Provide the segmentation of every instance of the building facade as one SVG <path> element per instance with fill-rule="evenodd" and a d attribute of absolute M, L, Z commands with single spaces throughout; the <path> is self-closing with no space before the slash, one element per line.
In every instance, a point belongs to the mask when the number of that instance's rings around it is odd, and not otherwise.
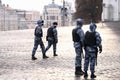
<path fill-rule="evenodd" d="M 37 20 L 41 19 L 40 18 L 40 12 L 36 11 L 28 11 L 24 10 L 12 9 L 13 8 L 9 7 L 9 5 L 5 6 L 3 3 L 2 5 L 2 1 L 0 0 L 0 31 L 14 30 L 25 29 L 30 29 L 35 27 Z"/>
<path fill-rule="evenodd" d="M 27 27 L 28 29 L 35 28 L 36 23 L 40 18 L 40 12 L 36 11 L 27 11 L 26 14 L 25 18 L 27 22 Z"/>
<path fill-rule="evenodd" d="M 36 11 L 32 11 L 20 10 L 16 10 L 16 12 L 18 16 L 18 28 L 21 29 L 30 29 L 35 27 L 37 20 L 41 19 L 40 18 L 40 12 Z"/>
<path fill-rule="evenodd" d="M 58 26 L 67 26 L 71 25 L 72 17 L 72 11 L 70 6 L 72 5 L 64 4 L 64 6 L 62 6 L 55 4 L 54 0 L 52 0 L 52 3 L 44 6 L 44 9 L 43 14 L 41 18 L 44 20 L 45 24 L 45 25 L 43 26 L 48 27 L 52 25 L 52 22 L 57 21 L 58 22 Z M 64 13 L 63 11 L 64 9 Z"/>
<path fill-rule="evenodd" d="M 9 5 L 5 6 L 4 3 L 3 5 L 1 0 L 0 1 L 0 31 L 13 30 L 17 30 L 18 29 L 18 25 L 17 18 L 18 18 L 15 10 L 9 7 Z"/>
<path fill-rule="evenodd" d="M 120 0 L 103 0 L 103 8 L 102 21 L 120 21 L 120 10 L 119 6 L 120 4 Z"/>

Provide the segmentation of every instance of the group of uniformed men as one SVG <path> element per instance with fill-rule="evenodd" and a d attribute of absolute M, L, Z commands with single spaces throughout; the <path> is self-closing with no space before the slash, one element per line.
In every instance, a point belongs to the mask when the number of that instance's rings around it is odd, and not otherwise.
<path fill-rule="evenodd" d="M 82 28 L 83 24 L 84 24 L 84 20 L 80 18 L 79 17 L 76 21 L 76 26 L 72 31 L 72 38 L 74 43 L 73 43 L 75 50 L 76 55 L 75 60 L 75 75 L 84 75 L 85 78 L 89 77 L 88 76 L 88 72 L 87 74 L 89 64 L 90 64 L 91 78 L 96 78 L 95 71 L 95 65 L 97 61 L 97 55 L 98 51 L 100 54 L 102 51 L 102 43 L 101 45 L 102 40 L 100 35 L 96 30 L 97 27 L 95 23 L 90 23 L 90 28 L 89 26 L 90 31 L 89 29 L 84 35 L 84 32 Z M 47 55 L 46 57 L 46 52 L 51 46 L 52 44 L 53 46 L 53 56 L 59 56 L 56 53 L 56 45 L 58 42 L 57 32 L 56 28 L 58 24 L 57 22 L 53 22 L 53 25 L 52 26 L 48 28 L 47 33 L 46 40 L 48 41 L 48 45 L 45 49 L 45 47 L 43 43 L 42 38 L 43 34 L 42 27 L 44 23 L 44 21 L 42 20 L 38 20 L 37 23 L 38 24 L 35 29 L 34 33 L 35 37 L 34 41 L 34 45 L 32 53 L 32 60 L 36 60 L 37 58 L 35 56 L 36 51 L 38 47 L 38 45 L 40 45 L 43 57 L 43 59 L 49 58 L 48 57 Z M 84 67 L 84 71 L 82 71 L 82 57 L 84 56 L 83 53 L 83 48 L 85 52 Z"/>
<path fill-rule="evenodd" d="M 77 25 L 72 31 L 73 44 L 75 49 L 76 54 L 75 63 L 75 75 L 84 75 L 85 79 L 86 78 L 88 77 L 88 71 L 87 73 L 88 69 L 89 65 L 90 65 L 91 76 L 90 77 L 92 78 L 96 78 L 96 75 L 94 74 L 95 72 L 95 65 L 97 62 L 97 55 L 98 51 L 100 54 L 102 51 L 102 43 L 101 45 L 102 40 L 100 35 L 96 30 L 97 27 L 95 23 L 91 22 L 93 23 L 90 23 L 90 26 L 88 31 L 84 34 L 84 32 L 82 28 L 84 22 L 83 19 L 77 19 L 76 24 Z M 83 53 L 83 48 L 85 52 L 84 67 L 84 71 L 82 71 L 82 57 L 84 56 Z"/>
<path fill-rule="evenodd" d="M 48 46 L 45 48 L 44 44 L 42 40 L 43 34 L 42 27 L 44 23 L 44 21 L 42 20 L 38 20 L 37 23 L 37 25 L 34 32 L 35 37 L 34 42 L 34 46 L 32 52 L 32 60 L 36 60 L 37 58 L 35 56 L 36 51 L 38 47 L 38 45 L 40 45 L 43 57 L 43 59 L 49 58 L 48 57 L 47 55 L 46 57 L 46 52 L 51 46 L 52 44 L 53 46 L 53 54 L 54 52 L 53 56 L 58 56 L 56 53 L 56 45 L 58 41 L 57 32 L 56 28 L 58 24 L 57 22 L 53 22 L 53 26 L 49 27 L 47 31 L 47 34 L 46 39 L 48 42 Z"/>

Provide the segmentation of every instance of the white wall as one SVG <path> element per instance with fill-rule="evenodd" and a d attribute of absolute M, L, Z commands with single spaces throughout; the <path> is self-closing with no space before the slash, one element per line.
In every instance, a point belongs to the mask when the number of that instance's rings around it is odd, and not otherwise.
<path fill-rule="evenodd" d="M 119 19 L 119 13 L 120 9 L 119 8 L 120 0 L 103 0 L 103 4 L 105 4 L 105 6 L 103 6 L 103 10 L 102 19 L 104 21 L 109 20 L 107 21 L 111 20 L 109 15 L 112 14 L 114 15 L 111 17 L 113 17 L 113 21 L 118 21 Z M 109 9 L 109 5 L 112 5 L 113 7 L 113 13 L 112 12 L 110 13 Z"/>
<path fill-rule="evenodd" d="M 119 21 L 120 19 L 120 8 L 118 8 L 119 12 Z M 120 7 L 119 4 L 120 6 L 120 0 L 118 0 L 118 7 Z"/>

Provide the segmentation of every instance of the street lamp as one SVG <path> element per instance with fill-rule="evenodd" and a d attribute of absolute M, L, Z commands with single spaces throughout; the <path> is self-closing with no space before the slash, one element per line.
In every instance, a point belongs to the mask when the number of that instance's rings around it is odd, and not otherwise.
<path fill-rule="evenodd" d="M 63 19 L 62 17 L 63 21 L 63 26 L 65 26 L 66 19 L 67 15 L 67 8 L 65 6 L 66 2 L 65 4 L 65 0 L 63 0 L 63 6 L 61 10 L 62 12 L 63 17 L 62 15 Z"/>
<path fill-rule="evenodd" d="M 62 15 L 62 25 L 65 26 L 65 18 L 66 14 L 65 16 L 67 8 L 65 8 L 65 0 L 61 1 L 63 2 L 63 5 L 61 9 Z"/>
<path fill-rule="evenodd" d="M 52 10 L 53 14 L 51 18 L 53 21 L 52 22 L 56 21 L 56 17 L 55 19 L 56 16 L 55 11 L 55 7 L 53 7 L 53 12 Z M 52 0 L 52 4 L 54 5 L 54 3 L 55 5 L 54 0 Z M 52 24 L 52 23 L 51 22 L 51 24 Z"/>
<path fill-rule="evenodd" d="M 63 0 L 63 26 L 65 26 L 65 1 Z"/>
<path fill-rule="evenodd" d="M 6 11 L 5 13 L 6 7 L 5 9 L 5 4 L 3 4 L 4 10 L 4 27 L 3 25 L 4 29 L 5 32 L 5 26 L 6 26 L 5 22 L 6 18 L 5 20 Z"/>

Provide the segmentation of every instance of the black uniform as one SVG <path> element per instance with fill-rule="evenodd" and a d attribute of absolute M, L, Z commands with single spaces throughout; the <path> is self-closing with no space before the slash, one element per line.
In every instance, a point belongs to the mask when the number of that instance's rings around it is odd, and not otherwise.
<path fill-rule="evenodd" d="M 48 45 L 45 50 L 45 53 L 51 46 L 52 44 L 53 46 L 53 52 L 54 54 L 52 55 L 57 56 L 56 51 L 56 47 L 58 40 L 57 34 L 57 30 L 55 26 L 51 26 L 49 29 L 48 27 L 46 39 L 48 41 Z"/>

